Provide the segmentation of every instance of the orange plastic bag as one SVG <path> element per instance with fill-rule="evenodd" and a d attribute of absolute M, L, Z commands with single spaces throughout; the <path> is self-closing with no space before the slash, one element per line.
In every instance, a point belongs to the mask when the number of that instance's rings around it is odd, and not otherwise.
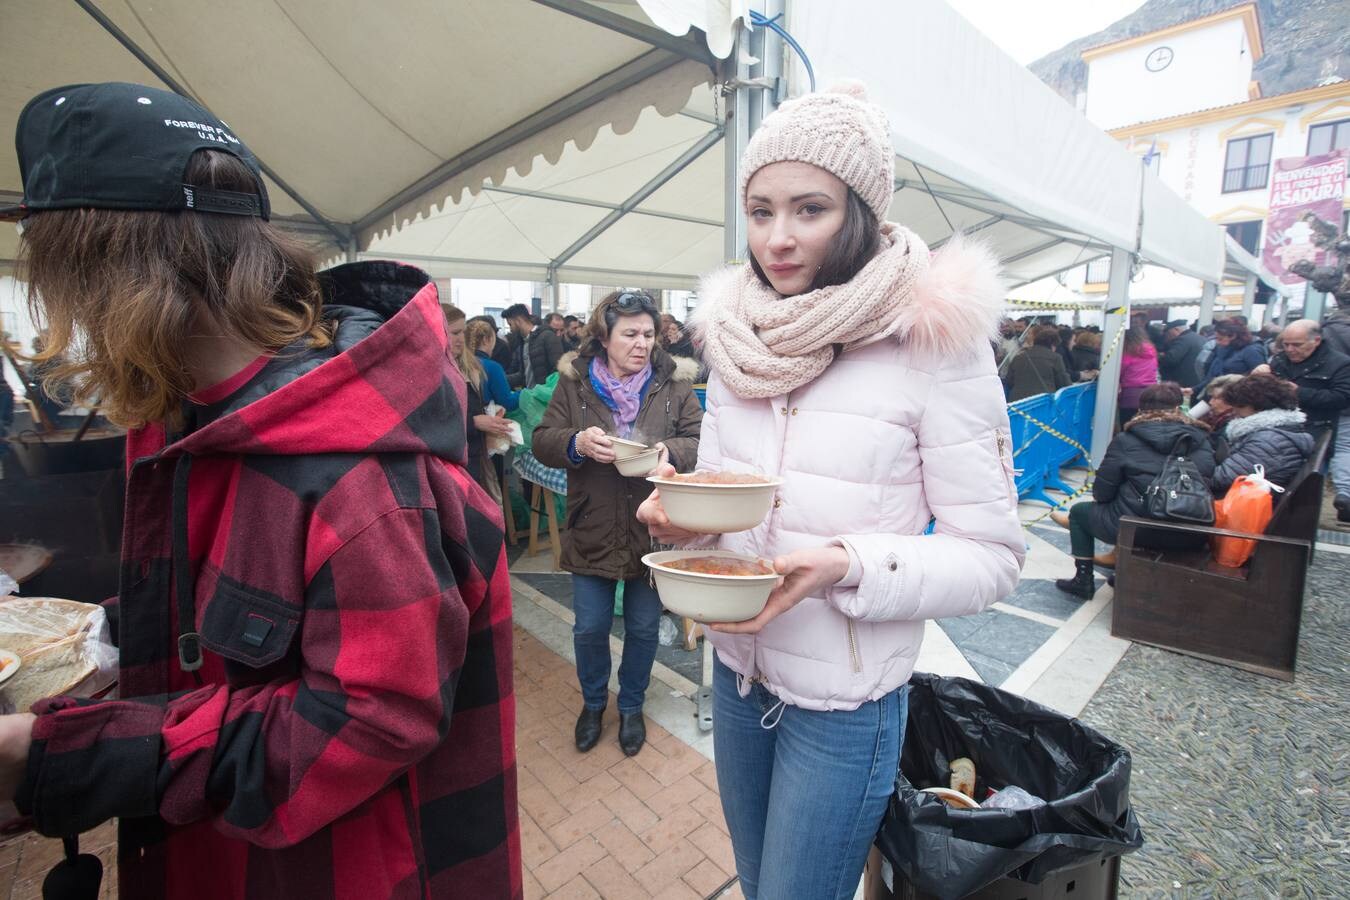
<path fill-rule="evenodd" d="M 1216 528 L 1252 534 L 1262 534 L 1273 516 L 1272 491 L 1284 492 L 1282 488 L 1264 479 L 1264 466 L 1257 466 L 1256 474 L 1238 477 L 1225 496 L 1215 502 Z M 1230 537 L 1214 537 L 1213 542 L 1214 560 L 1225 567 L 1239 567 L 1244 565 L 1254 551 L 1256 541 Z"/>

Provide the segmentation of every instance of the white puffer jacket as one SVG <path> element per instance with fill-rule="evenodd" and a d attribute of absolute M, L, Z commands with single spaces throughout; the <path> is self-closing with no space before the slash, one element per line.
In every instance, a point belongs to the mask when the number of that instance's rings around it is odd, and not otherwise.
<path fill-rule="evenodd" d="M 823 597 L 806 599 L 753 636 L 710 633 L 721 660 L 747 680 L 756 679 L 781 700 L 810 710 L 852 709 L 906 684 L 917 658 L 926 619 L 973 614 L 1006 597 L 1016 586 L 1026 547 L 1017 514 L 1006 406 L 988 340 L 1002 303 L 994 260 L 983 250 L 957 243 L 940 250 L 906 308 L 907 326 L 896 335 L 842 354 L 819 378 L 786 396 L 746 400 L 733 395 L 715 374 L 710 380 L 699 455 L 699 469 L 756 472 L 783 478 L 770 517 L 756 530 L 720 536 L 718 548 L 768 557 L 835 542 L 848 548 L 853 565 L 848 576 Z M 704 280 L 700 312 L 719 301 L 726 274 Z M 923 534 L 933 518 L 934 533 Z"/>

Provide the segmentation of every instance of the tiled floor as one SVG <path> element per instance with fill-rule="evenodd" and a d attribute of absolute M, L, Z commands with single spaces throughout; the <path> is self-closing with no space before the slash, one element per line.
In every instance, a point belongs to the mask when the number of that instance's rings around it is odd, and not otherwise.
<path fill-rule="evenodd" d="M 722 817 L 713 764 L 656 723 L 648 721 L 649 743 L 635 758 L 625 758 L 617 746 L 617 716 L 611 703 L 600 744 L 587 755 L 576 752 L 571 735 L 581 703 L 573 665 L 518 628 L 516 635 L 516 676 L 521 822 L 526 873 L 526 897 L 707 898 L 730 879 L 734 864 Z"/>
<path fill-rule="evenodd" d="M 600 744 L 587 755 L 576 752 L 571 734 L 581 703 L 573 665 L 517 626 L 515 634 L 515 675 L 521 824 L 526 898 L 576 898 L 694 900 L 710 897 L 729 881 L 735 866 L 721 811 L 713 764 L 653 721 L 648 721 L 649 744 L 634 758 L 625 758 L 617 745 L 617 716 L 611 703 Z M 0 843 L 0 900 L 40 900 L 42 879 L 62 855 L 61 842 L 32 836 Z M 115 831 L 111 822 L 82 838 L 82 850 L 99 854 L 105 864 L 102 898 L 115 898 Z M 737 900 L 741 894 L 734 886 L 718 897 Z"/>
<path fill-rule="evenodd" d="M 29 836 L 12 838 L 0 843 L 0 900 L 42 900 L 42 884 L 49 870 L 65 856 L 61 840 Z M 100 892 L 100 900 L 109 900 L 116 897 L 116 828 L 111 821 L 81 836 L 80 852 L 96 854 L 104 866 L 104 876 Z"/>

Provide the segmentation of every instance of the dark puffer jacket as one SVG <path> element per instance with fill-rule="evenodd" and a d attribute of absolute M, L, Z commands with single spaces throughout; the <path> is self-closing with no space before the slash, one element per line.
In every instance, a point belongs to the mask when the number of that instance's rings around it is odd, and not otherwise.
<path fill-rule="evenodd" d="M 1143 412 L 1125 425 L 1125 430 L 1112 440 L 1096 474 L 1093 487 L 1094 504 L 1090 524 L 1094 537 L 1107 543 L 1115 543 L 1121 516 L 1144 516 L 1144 497 L 1148 488 L 1161 472 L 1166 459 L 1183 436 L 1191 438 L 1188 455 L 1204 478 L 1211 479 L 1215 468 L 1215 459 L 1208 432 L 1194 420 L 1177 411 Z"/>
<path fill-rule="evenodd" d="M 651 485 L 642 478 L 626 478 L 612 464 L 586 459 L 574 464 L 568 454 L 569 442 L 580 431 L 596 425 L 612 436 L 615 432 L 613 413 L 592 387 L 589 369 L 594 354 L 586 351 L 565 357 L 558 367 L 561 375 L 545 415 L 531 437 L 534 455 L 547 466 L 568 469 L 566 530 L 562 539 L 561 567 L 566 571 L 618 580 L 639 577 L 647 572 L 640 558 L 652 548 L 647 527 L 636 519 L 637 506 L 651 494 Z M 655 347 L 651 358 L 653 373 L 643 393 L 632 437 L 651 444 L 663 442 L 677 471 L 695 470 L 703 411 L 691 386 L 698 367 L 694 360 L 676 359 Z"/>
<path fill-rule="evenodd" d="M 533 387 L 545 381 L 555 370 L 564 353 L 561 341 L 554 331 L 546 326 L 536 326 L 526 340 L 522 352 L 522 382 L 525 387 Z"/>
<path fill-rule="evenodd" d="M 1194 387 L 1201 379 L 1198 360 L 1205 341 L 1195 332 L 1187 330 L 1182 332 L 1167 345 L 1159 360 L 1159 370 L 1161 379 L 1165 381 L 1174 381 L 1182 387 Z"/>
<path fill-rule="evenodd" d="M 1215 469 L 1212 486 L 1215 496 L 1222 496 L 1239 476 L 1255 473 L 1256 465 L 1264 466 L 1265 479 L 1283 487 L 1288 485 L 1311 454 L 1316 440 L 1305 428 L 1306 414 L 1297 410 L 1270 409 L 1242 418 L 1234 419 L 1227 425 L 1225 433 L 1229 451 Z"/>
<path fill-rule="evenodd" d="M 1266 362 L 1266 351 L 1264 345 L 1254 340 L 1242 346 L 1231 344 L 1224 346 L 1216 346 L 1214 353 L 1209 359 L 1205 373 L 1206 380 L 1222 375 L 1229 374 L 1246 375 L 1254 368 Z"/>
<path fill-rule="evenodd" d="M 1274 375 L 1298 385 L 1298 406 L 1306 413 L 1308 429 L 1315 437 L 1328 430 L 1334 434 L 1340 415 L 1350 411 L 1350 358 L 1337 352 L 1324 341 L 1302 362 L 1294 363 L 1283 353 L 1276 355 L 1270 365 Z"/>

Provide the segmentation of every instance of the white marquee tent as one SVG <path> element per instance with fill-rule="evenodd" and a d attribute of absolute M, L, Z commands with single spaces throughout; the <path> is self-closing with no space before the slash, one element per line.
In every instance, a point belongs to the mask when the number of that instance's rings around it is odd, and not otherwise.
<path fill-rule="evenodd" d="M 737 0 L 398 0 L 375 5 L 352 0 L 246 0 L 228 5 L 199 0 L 3 0 L 0 4 L 0 122 L 12 124 L 27 97 L 61 83 L 116 79 L 171 86 L 197 97 L 236 129 L 267 166 L 276 213 L 339 249 L 402 257 L 445 275 L 586 281 L 686 288 L 723 258 L 725 174 L 720 103 L 711 83 L 736 75 L 724 61 L 751 3 Z M 955 228 L 977 232 L 1000 252 L 1013 282 L 1028 282 L 1119 248 L 1193 277 L 1217 282 L 1228 264 L 1222 232 L 1155 180 L 1142 178 L 1138 162 L 939 0 L 790 3 L 786 25 L 807 50 L 822 86 L 843 76 L 863 79 L 890 115 L 899 159 L 893 215 L 936 245 Z M 19 193 L 17 163 L 7 140 L 0 152 L 0 193 Z M 788 72 L 791 93 L 806 90 L 804 71 L 796 64 Z M 0 261 L 14 258 L 14 236 L 0 235 Z"/>
<path fill-rule="evenodd" d="M 1142 171 L 1138 161 L 939 0 L 593 0 L 240 0 L 231 4 L 204 0 L 0 0 L 0 131 L 9 131 L 26 99 L 50 87 L 82 81 L 124 80 L 164 86 L 192 95 L 231 125 L 263 161 L 277 217 L 323 241 L 331 258 L 385 255 L 424 265 L 437 277 L 488 277 L 690 288 L 698 276 L 740 250 L 740 222 L 725 230 L 730 166 L 753 118 L 747 78 L 782 72 L 781 42 L 769 40 L 763 68 L 751 69 L 735 48 L 753 9 L 787 6 L 785 24 L 810 56 L 822 87 L 841 77 L 861 78 L 888 113 L 898 157 L 893 219 L 906 223 L 936 247 L 956 229 L 981 235 L 998 253 L 1013 284 L 1027 283 L 1109 253 L 1113 272 L 1108 307 L 1128 305 L 1128 277 L 1138 260 L 1202 281 L 1201 319 L 1207 319 L 1224 276 L 1275 281 L 1182 198 Z M 22 188 L 10 143 L 0 148 L 0 201 L 15 198 Z M 800 61 L 792 58 L 780 94 L 808 90 Z M 0 272 L 13 263 L 14 232 L 0 228 Z M 1114 372 L 1105 371 L 1100 394 L 1114 397 Z M 1109 408 L 1101 402 L 1099 432 L 1108 435 Z M 1108 339 L 1120 319 L 1108 315 Z"/>

